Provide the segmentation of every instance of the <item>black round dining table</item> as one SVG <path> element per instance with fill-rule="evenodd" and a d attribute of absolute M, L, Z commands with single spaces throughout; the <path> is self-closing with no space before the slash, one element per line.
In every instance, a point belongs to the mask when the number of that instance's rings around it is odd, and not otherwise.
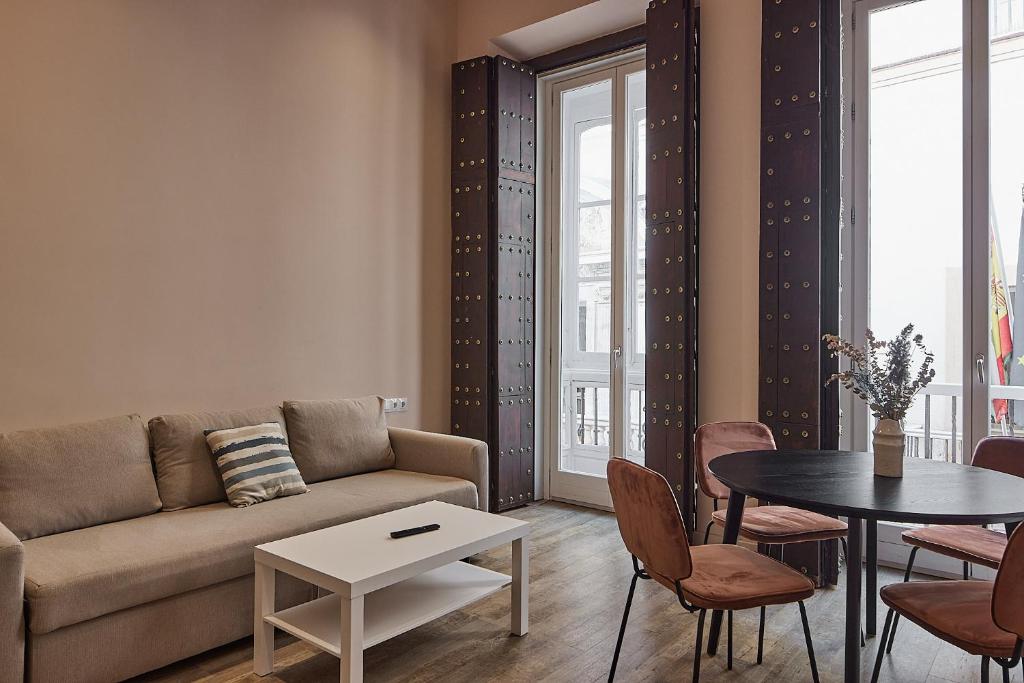
<path fill-rule="evenodd" d="M 714 459 L 708 465 L 713 475 L 730 489 L 723 543 L 737 543 L 746 497 L 849 518 L 848 567 L 858 567 L 855 558 L 866 557 L 866 633 L 874 636 L 877 581 L 877 525 L 878 521 L 961 525 L 1005 524 L 1008 535 L 1024 517 L 1024 478 L 990 470 L 936 460 L 905 458 L 903 478 L 874 476 L 872 454 L 859 452 L 812 450 L 771 450 L 730 453 Z M 852 569 L 847 573 L 846 598 L 844 680 L 848 683 L 860 682 L 862 573 Z M 721 628 L 722 614 L 713 614 L 707 652 L 714 655 Z"/>

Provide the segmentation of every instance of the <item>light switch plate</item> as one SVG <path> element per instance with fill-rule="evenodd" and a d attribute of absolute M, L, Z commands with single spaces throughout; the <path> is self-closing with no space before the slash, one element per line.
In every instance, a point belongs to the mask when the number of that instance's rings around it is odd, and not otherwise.
<path fill-rule="evenodd" d="M 386 413 L 399 412 L 403 412 L 408 410 L 408 398 L 404 397 L 390 397 L 388 398 L 384 398 L 384 408 Z"/>

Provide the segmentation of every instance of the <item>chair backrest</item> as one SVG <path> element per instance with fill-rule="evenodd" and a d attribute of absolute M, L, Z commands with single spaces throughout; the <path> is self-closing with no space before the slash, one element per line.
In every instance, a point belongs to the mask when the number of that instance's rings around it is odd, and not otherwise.
<path fill-rule="evenodd" d="M 701 425 L 697 430 L 695 436 L 695 453 L 698 484 L 704 494 L 714 499 L 727 499 L 731 491 L 710 472 L 709 463 L 719 456 L 736 452 L 754 450 L 775 450 L 776 446 L 772 433 L 766 425 L 758 422 L 715 422 Z"/>
<path fill-rule="evenodd" d="M 1006 631 L 1015 634 L 1020 638 L 1024 638 L 1024 522 L 1011 535 L 995 580 L 992 601 L 992 617 L 997 626 Z"/>
<path fill-rule="evenodd" d="M 688 578 L 692 572 L 689 543 L 676 499 L 667 480 L 659 473 L 621 458 L 611 458 L 607 467 L 608 482 L 621 536 L 627 548 L 643 565 L 648 572 L 660 575 L 671 582 Z"/>
<path fill-rule="evenodd" d="M 1024 438 L 1016 437 L 997 437 L 984 437 L 976 447 L 972 460 L 972 465 L 1017 476 L 1024 478 Z"/>

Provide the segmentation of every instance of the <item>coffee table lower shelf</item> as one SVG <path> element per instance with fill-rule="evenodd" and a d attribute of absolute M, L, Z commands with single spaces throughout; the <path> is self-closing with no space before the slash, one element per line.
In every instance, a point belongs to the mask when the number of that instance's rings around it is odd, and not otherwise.
<path fill-rule="evenodd" d="M 466 606 L 498 591 L 512 582 L 510 576 L 460 561 L 446 565 L 368 594 L 365 599 L 364 616 L 363 650 Z M 337 657 L 341 658 L 340 637 L 340 599 L 333 594 L 265 616 L 264 621 Z"/>

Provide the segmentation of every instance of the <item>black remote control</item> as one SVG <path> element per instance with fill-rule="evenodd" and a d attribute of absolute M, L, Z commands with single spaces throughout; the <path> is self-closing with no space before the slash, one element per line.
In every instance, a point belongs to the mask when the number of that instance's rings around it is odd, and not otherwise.
<path fill-rule="evenodd" d="M 395 539 L 411 536 L 438 530 L 441 526 L 435 523 L 428 525 L 391 532 L 390 536 Z"/>

